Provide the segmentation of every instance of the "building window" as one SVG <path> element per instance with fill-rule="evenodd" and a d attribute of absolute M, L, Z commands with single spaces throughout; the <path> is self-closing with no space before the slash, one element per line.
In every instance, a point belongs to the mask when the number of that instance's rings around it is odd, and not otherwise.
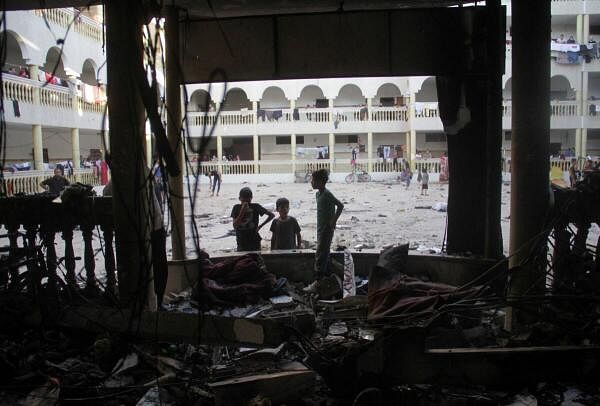
<path fill-rule="evenodd" d="M 355 135 L 337 135 L 335 136 L 336 140 L 336 143 L 340 144 L 349 143 L 358 143 L 358 135 L 354 134 Z"/>
<path fill-rule="evenodd" d="M 442 142 L 446 142 L 447 140 L 445 133 L 426 133 L 425 136 L 425 142 L 427 143 Z"/>
<path fill-rule="evenodd" d="M 304 143 L 304 136 L 296 136 L 296 144 L 300 144 L 303 145 Z"/>
<path fill-rule="evenodd" d="M 512 136 L 512 132 L 510 131 L 505 131 L 504 134 L 504 140 L 507 141 L 511 141 Z"/>
<path fill-rule="evenodd" d="M 291 136 L 276 136 L 276 145 L 291 145 Z"/>

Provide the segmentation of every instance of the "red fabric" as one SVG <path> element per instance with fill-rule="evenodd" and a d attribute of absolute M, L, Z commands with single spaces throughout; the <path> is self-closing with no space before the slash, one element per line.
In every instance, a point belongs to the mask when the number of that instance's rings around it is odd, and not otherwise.
<path fill-rule="evenodd" d="M 266 270 L 261 256 L 257 254 L 247 254 L 240 257 L 231 258 L 213 265 L 208 259 L 202 263 L 201 273 L 202 277 L 195 287 L 193 295 L 197 301 L 205 305 L 237 306 L 256 303 L 262 298 L 268 298 L 271 294 L 277 278 Z"/>
<path fill-rule="evenodd" d="M 102 185 L 106 185 L 108 182 L 108 166 L 106 162 L 104 161 L 102 161 L 100 165 L 100 173 L 101 183 Z"/>

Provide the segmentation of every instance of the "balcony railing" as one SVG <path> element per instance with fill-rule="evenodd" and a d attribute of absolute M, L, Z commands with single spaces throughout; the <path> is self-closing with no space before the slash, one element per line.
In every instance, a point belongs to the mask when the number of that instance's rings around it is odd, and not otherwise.
<path fill-rule="evenodd" d="M 80 96 L 76 96 L 66 87 L 49 84 L 30 79 L 3 73 L 3 82 L 4 98 L 10 101 L 14 100 L 20 103 L 35 104 L 35 91 L 39 91 L 40 106 L 62 109 L 70 109 L 96 113 L 104 113 L 106 102 L 94 103 L 85 102 Z"/>
<path fill-rule="evenodd" d="M 550 107 L 551 117 L 574 117 L 579 116 L 579 102 L 575 101 L 552 101 Z M 503 101 L 503 117 L 510 117 L 512 114 L 512 101 Z"/>
<path fill-rule="evenodd" d="M 53 171 L 24 171 L 22 172 L 8 173 L 4 171 L 3 178 L 0 183 L 0 190 L 8 197 L 22 194 L 29 195 L 42 192 L 43 190 L 40 186 L 41 181 L 53 176 Z M 72 175 L 66 175 L 66 178 L 72 183 L 79 182 L 90 185 L 96 186 L 100 185 L 100 180 L 97 175 L 90 169 L 75 170 Z"/>
<path fill-rule="evenodd" d="M 99 42 L 102 40 L 103 28 L 102 24 L 96 21 L 78 13 L 69 8 L 56 8 L 52 9 L 39 9 L 33 10 L 34 14 L 42 18 L 46 18 L 47 20 L 64 28 L 71 26 L 74 31 L 86 37 Z"/>

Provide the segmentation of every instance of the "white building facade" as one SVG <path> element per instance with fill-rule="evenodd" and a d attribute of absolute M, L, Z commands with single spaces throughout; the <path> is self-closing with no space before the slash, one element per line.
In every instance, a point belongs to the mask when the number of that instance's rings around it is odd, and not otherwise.
<path fill-rule="evenodd" d="M 214 157 L 221 164 L 225 159 L 244 162 L 245 172 L 260 173 L 297 170 L 296 162 L 317 160 L 333 170 L 347 171 L 354 150 L 370 172 L 397 170 L 396 162 L 401 158 L 412 161 L 432 157 L 433 172 L 438 168 L 434 161 L 446 152 L 446 142 L 438 112 L 435 77 L 382 77 L 378 78 L 350 78 L 186 85 L 188 97 L 186 131 L 191 147 L 203 135 L 213 135 L 208 148 L 199 158 L 206 161 Z M 3 72 L 5 115 L 7 126 L 6 161 L 32 161 L 38 169 L 43 161 L 54 162 L 88 156 L 103 148 L 99 133 L 102 127 L 105 106 L 103 92 L 106 75 L 102 24 L 94 19 L 94 13 L 80 13 L 72 9 L 53 9 L 45 12 L 37 11 L 7 13 L 7 57 Z M 573 37 L 572 44 L 548 45 L 551 64 L 551 151 L 555 156 L 574 154 L 579 157 L 600 155 L 600 50 L 594 40 L 600 41 L 600 0 L 552 0 L 552 37 L 558 43 Z M 504 1 L 507 5 L 506 73 L 503 78 L 503 153 L 508 162 L 510 155 L 511 103 L 511 13 L 509 1 Z M 40 81 L 39 71 L 54 72 L 59 81 L 55 85 Z M 23 68 L 28 72 L 30 78 L 18 76 Z"/>

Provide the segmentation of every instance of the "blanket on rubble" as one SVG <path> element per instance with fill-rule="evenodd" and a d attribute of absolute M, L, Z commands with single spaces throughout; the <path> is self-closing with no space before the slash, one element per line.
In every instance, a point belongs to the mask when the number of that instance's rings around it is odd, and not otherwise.
<path fill-rule="evenodd" d="M 446 284 L 423 281 L 416 277 L 407 275 L 406 265 L 408 254 L 408 245 L 390 248 L 382 253 L 377 264 L 373 269 L 369 277 L 368 304 L 368 320 L 390 319 L 403 320 L 416 322 L 433 318 L 444 305 L 455 303 L 481 295 L 483 287 L 476 287 L 462 289 Z"/>
<path fill-rule="evenodd" d="M 276 282 L 276 277 L 267 271 L 262 257 L 258 254 L 251 253 L 238 257 L 230 258 L 218 263 L 213 263 L 207 259 L 202 260 L 200 267 L 200 277 L 193 290 L 193 298 L 204 306 L 222 306 L 231 307 L 257 303 L 262 298 L 266 299 L 270 297 Z"/>

